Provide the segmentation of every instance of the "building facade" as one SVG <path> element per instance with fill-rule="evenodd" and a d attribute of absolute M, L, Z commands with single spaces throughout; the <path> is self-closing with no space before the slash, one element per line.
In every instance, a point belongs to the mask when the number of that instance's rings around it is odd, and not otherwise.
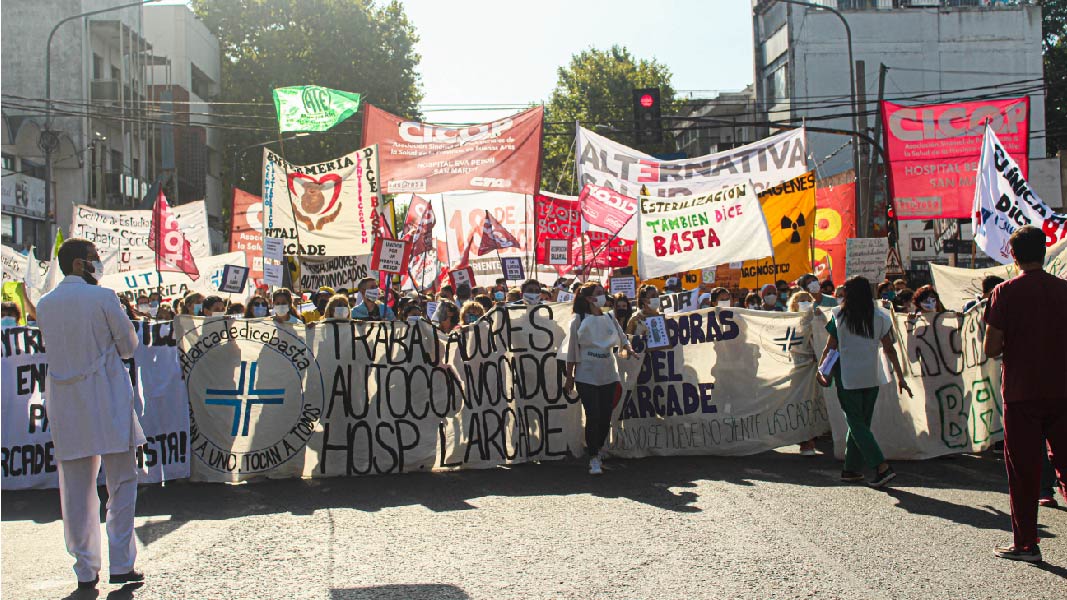
<path fill-rule="evenodd" d="M 677 151 L 690 157 L 728 150 L 755 141 L 759 130 L 751 124 L 758 118 L 754 86 L 750 85 L 740 92 L 721 92 L 705 95 L 695 92 L 675 95 L 675 104 L 680 108 L 672 121 Z"/>

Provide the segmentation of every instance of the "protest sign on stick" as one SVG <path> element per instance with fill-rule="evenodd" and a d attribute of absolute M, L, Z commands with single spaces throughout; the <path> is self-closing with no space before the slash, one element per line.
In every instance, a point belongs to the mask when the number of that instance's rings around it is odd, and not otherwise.
<path fill-rule="evenodd" d="M 846 279 L 858 276 L 862 276 L 872 283 L 880 283 L 886 276 L 886 261 L 889 250 L 888 238 L 849 238 L 846 243 Z"/>

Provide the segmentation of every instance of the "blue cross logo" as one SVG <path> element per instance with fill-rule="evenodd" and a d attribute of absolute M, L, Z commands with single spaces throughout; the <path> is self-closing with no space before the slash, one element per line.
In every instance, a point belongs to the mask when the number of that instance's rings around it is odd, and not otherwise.
<path fill-rule="evenodd" d="M 795 346 L 799 345 L 803 342 L 803 338 L 797 334 L 796 330 L 792 327 L 788 327 L 784 336 L 774 339 L 774 342 L 780 346 L 782 350 L 788 352 Z"/>
<path fill-rule="evenodd" d="M 250 416 L 250 412 L 253 405 L 280 405 L 284 403 L 285 390 L 281 388 L 263 389 L 256 389 L 256 377 L 258 362 L 252 361 L 250 369 L 248 361 L 242 361 L 240 369 L 240 378 L 235 390 L 206 389 L 205 404 L 226 406 L 233 407 L 233 417 L 231 435 L 236 437 L 240 428 L 242 437 L 248 435 Z M 247 387 L 245 387 L 246 375 L 246 370 L 250 370 Z M 243 428 L 241 427 L 242 405 L 244 420 Z"/>

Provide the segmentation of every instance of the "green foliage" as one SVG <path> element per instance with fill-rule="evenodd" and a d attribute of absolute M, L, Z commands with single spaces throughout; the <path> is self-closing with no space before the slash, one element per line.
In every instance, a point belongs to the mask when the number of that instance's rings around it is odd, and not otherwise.
<path fill-rule="evenodd" d="M 632 145 L 633 135 L 631 100 L 633 88 L 659 87 L 661 91 L 661 115 L 672 115 L 673 95 L 670 70 L 655 59 L 635 59 L 625 47 L 614 46 L 608 50 L 588 49 L 572 56 L 569 65 L 558 69 L 557 82 L 546 108 L 546 130 L 542 176 L 542 188 L 547 191 L 578 193 L 574 177 L 574 123 L 577 119 L 584 126 L 621 143 Z M 664 143 L 656 146 L 643 145 L 638 148 L 646 152 L 670 151 L 673 146 L 673 136 L 665 130 Z M 669 121 L 664 121 L 664 126 L 669 128 Z"/>
<path fill-rule="evenodd" d="M 222 159 L 225 185 L 234 185 L 233 152 L 279 137 L 272 96 L 273 88 L 296 85 L 316 85 L 363 94 L 365 101 L 405 117 L 416 118 L 422 96 L 417 69 L 420 58 L 414 49 L 418 38 L 400 3 L 395 0 L 383 5 L 370 0 L 191 0 L 192 9 L 221 42 L 222 58 L 220 93 L 212 101 L 247 104 L 218 105 L 216 113 L 221 124 L 247 126 L 246 130 L 225 130 Z M 284 142 L 285 158 L 299 164 L 323 161 L 359 148 L 362 115 L 356 115 L 326 132 L 311 134 Z M 237 169 L 242 189 L 260 194 L 261 148 L 244 151 Z M 276 142 L 270 148 L 279 150 Z"/>
<path fill-rule="evenodd" d="M 1067 0 L 1047 0 L 1042 3 L 1043 19 L 1043 44 L 1045 84 L 1047 89 L 1046 106 L 1047 154 L 1054 157 L 1058 149 L 1067 150 Z"/>

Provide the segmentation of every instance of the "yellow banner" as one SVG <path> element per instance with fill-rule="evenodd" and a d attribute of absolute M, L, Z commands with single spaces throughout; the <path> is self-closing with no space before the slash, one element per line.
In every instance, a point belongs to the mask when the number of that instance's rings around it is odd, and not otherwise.
<path fill-rule="evenodd" d="M 816 182 L 814 172 L 808 172 L 764 191 L 759 195 L 765 217 L 772 236 L 774 256 L 758 260 L 745 261 L 741 267 L 740 287 L 754 289 L 761 285 L 781 280 L 792 281 L 804 274 L 812 271 L 811 259 L 812 235 L 815 224 L 815 202 Z M 722 273 L 724 280 L 728 279 L 729 265 L 721 265 L 719 269 L 726 267 L 727 272 Z"/>

